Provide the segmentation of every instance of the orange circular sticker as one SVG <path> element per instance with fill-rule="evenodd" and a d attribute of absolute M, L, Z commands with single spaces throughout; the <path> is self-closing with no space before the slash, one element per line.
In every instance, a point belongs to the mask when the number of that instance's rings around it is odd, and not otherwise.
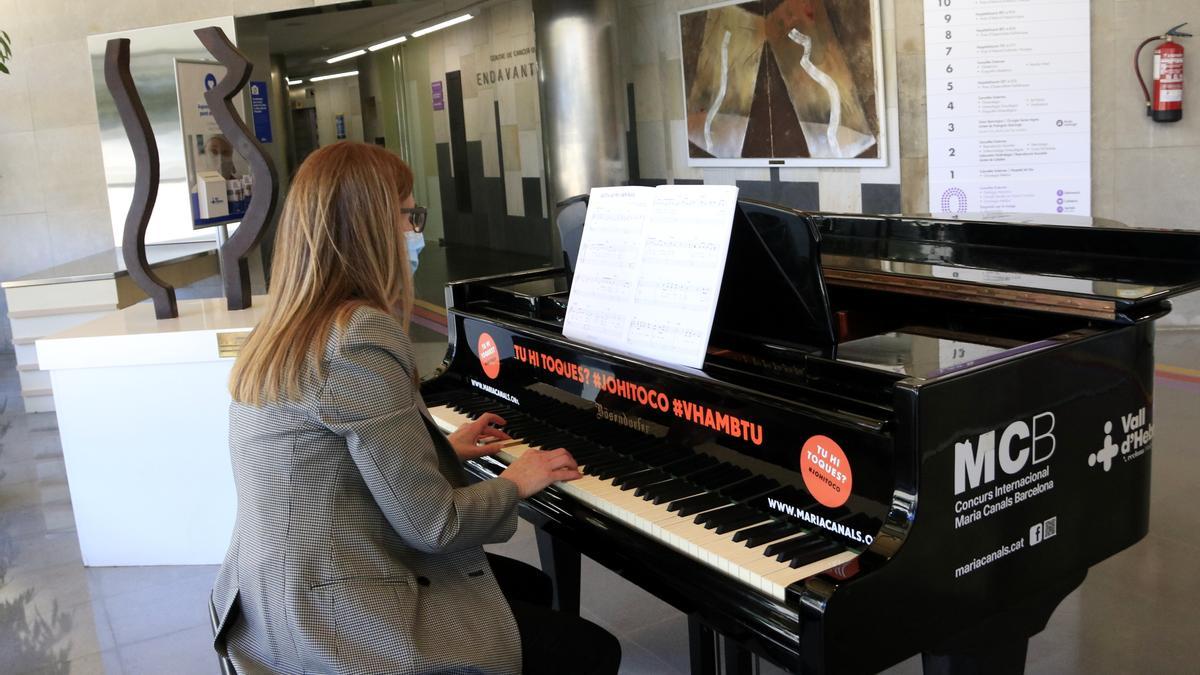
<path fill-rule="evenodd" d="M 500 369 L 500 360 L 497 347 L 492 337 L 487 333 L 482 333 L 479 338 L 477 345 L 477 354 L 484 372 L 490 379 L 494 379 L 498 376 Z"/>
<path fill-rule="evenodd" d="M 840 507 L 849 499 L 853 482 L 851 468 L 845 453 L 837 443 L 827 436 L 817 435 L 808 439 L 802 448 L 800 462 L 801 473 L 808 491 L 821 504 L 828 507 Z"/>

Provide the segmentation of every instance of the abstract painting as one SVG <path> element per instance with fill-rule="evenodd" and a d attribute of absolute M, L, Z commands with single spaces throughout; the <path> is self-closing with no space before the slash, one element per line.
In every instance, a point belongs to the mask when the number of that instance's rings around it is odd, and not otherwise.
<path fill-rule="evenodd" d="M 679 13 L 689 165 L 696 166 L 886 166 L 883 83 L 878 0 L 757 0 L 724 3 Z"/>

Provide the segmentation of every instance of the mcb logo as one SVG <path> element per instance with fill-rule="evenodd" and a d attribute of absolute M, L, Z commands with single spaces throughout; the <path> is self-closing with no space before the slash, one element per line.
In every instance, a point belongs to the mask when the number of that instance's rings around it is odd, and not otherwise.
<path fill-rule="evenodd" d="M 1028 420 L 1013 421 L 1002 429 L 989 430 L 973 440 L 969 438 L 956 443 L 954 450 L 954 494 L 958 495 L 996 481 L 997 476 L 997 463 L 1003 474 L 1014 476 L 1026 469 L 1048 461 L 1054 453 L 1056 446 L 1054 431 L 1056 420 L 1054 413 L 1048 411 L 1034 415 Z"/>

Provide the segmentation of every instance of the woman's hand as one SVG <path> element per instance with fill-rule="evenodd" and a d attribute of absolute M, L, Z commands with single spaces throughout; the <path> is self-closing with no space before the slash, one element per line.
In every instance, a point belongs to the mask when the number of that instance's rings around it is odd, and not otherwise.
<path fill-rule="evenodd" d="M 530 497 L 554 482 L 575 480 L 582 477 L 575 460 L 564 448 L 558 448 L 553 450 L 545 451 L 529 449 L 501 473 L 500 477 L 511 481 L 517 485 L 519 494 L 522 499 Z"/>
<path fill-rule="evenodd" d="M 511 440 L 511 437 L 498 427 L 506 423 L 504 419 L 495 413 L 485 413 L 474 421 L 463 425 L 449 435 L 448 439 L 453 447 L 460 461 L 464 461 L 494 454 L 502 449 L 505 441 Z"/>

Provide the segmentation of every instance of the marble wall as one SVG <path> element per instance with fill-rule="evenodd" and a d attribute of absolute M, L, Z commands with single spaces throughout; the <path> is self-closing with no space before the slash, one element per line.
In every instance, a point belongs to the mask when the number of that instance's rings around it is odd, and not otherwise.
<path fill-rule="evenodd" d="M 333 3 L 321 0 L 214 0 L 202 4 L 159 0 L 0 0 L 0 27 L 13 37 L 12 75 L 0 75 L 0 280 L 9 279 L 112 246 L 86 35 L 226 15 L 240 16 Z M 1193 58 L 1186 73 L 1190 104 L 1183 123 L 1154 125 L 1143 115 L 1141 96 L 1127 62 L 1140 39 L 1195 17 L 1196 0 L 1093 0 L 1093 153 L 1094 213 L 1139 224 L 1200 229 L 1200 113 L 1200 67 Z M 887 105 L 895 110 L 895 161 L 886 169 L 780 169 L 778 183 L 817 183 L 819 207 L 850 211 L 863 206 L 863 185 L 901 184 L 901 204 L 905 210 L 924 210 L 926 174 L 922 0 L 882 0 L 886 60 L 888 70 Z M 697 170 L 687 168 L 672 138 L 672 120 L 682 120 L 678 100 L 671 100 L 679 70 L 673 17 L 680 9 L 708 4 L 707 0 L 621 0 L 622 33 L 645 36 L 622 51 L 619 88 L 632 81 L 638 91 L 635 121 L 643 175 L 672 179 L 697 179 Z M 731 173 L 710 169 L 699 174 L 704 180 L 774 182 L 770 170 Z M 1184 300 L 1168 322 L 1200 324 L 1200 301 Z M 0 322 L 0 350 L 10 349 L 6 322 Z M 510 15 L 510 22 L 527 17 Z"/>
<path fill-rule="evenodd" d="M 401 45 L 401 59 L 408 61 L 403 73 L 407 89 L 417 95 L 406 97 L 406 109 L 431 121 L 433 161 L 424 163 L 426 176 L 436 176 L 439 208 L 445 241 L 542 256 L 549 260 L 551 242 L 543 176 L 542 140 L 538 98 L 538 71 L 530 0 L 495 3 L 479 12 L 473 20 Z M 414 140 L 428 146 L 428 135 L 416 134 Z M 433 88 L 440 90 L 440 104 L 435 104 Z"/>

